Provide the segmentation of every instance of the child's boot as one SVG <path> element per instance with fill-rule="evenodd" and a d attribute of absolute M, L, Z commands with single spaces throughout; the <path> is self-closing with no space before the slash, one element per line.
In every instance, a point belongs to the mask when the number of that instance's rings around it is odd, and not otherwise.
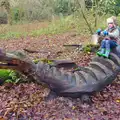
<path fill-rule="evenodd" d="M 106 49 L 105 54 L 102 54 L 102 56 L 108 58 L 110 53 L 110 50 L 108 49 Z"/>
<path fill-rule="evenodd" d="M 103 56 L 101 55 L 104 54 L 105 50 L 104 48 L 101 48 L 101 50 L 97 52 L 98 57 L 99 56 Z"/>

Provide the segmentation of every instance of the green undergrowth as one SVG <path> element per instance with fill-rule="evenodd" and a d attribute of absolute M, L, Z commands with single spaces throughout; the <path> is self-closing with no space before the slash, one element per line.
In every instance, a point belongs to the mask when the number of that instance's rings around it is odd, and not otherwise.
<path fill-rule="evenodd" d="M 45 28 L 37 30 L 32 31 L 29 35 L 32 36 L 39 36 L 44 34 L 45 35 L 51 35 L 63 33 L 71 30 L 72 28 L 72 26 L 73 20 L 71 16 L 68 17 L 59 19 L 60 20 L 53 20 L 47 28 Z"/>
<path fill-rule="evenodd" d="M 25 37 L 27 36 L 27 33 L 14 32 L 8 32 L 6 33 L 0 34 L 0 39 L 12 39 L 16 38 Z"/>
<path fill-rule="evenodd" d="M 36 64 L 41 61 L 41 62 L 46 63 L 50 65 L 54 64 L 53 63 L 53 61 L 48 59 L 36 59 L 32 61 Z"/>
<path fill-rule="evenodd" d="M 83 47 L 83 51 L 84 53 L 97 52 L 100 46 L 100 45 L 87 44 L 87 45 Z"/>
<path fill-rule="evenodd" d="M 17 72 L 11 70 L 1 69 L 0 70 L 0 78 L 6 83 L 18 83 L 20 80 L 19 76 Z"/>

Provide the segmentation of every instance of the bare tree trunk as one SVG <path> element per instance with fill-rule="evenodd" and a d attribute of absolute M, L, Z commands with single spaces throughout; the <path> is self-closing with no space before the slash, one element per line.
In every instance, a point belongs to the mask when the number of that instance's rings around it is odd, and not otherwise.
<path fill-rule="evenodd" d="M 81 5 L 82 10 L 85 11 L 86 8 L 85 4 L 85 0 L 79 0 L 79 2 Z"/>
<path fill-rule="evenodd" d="M 98 20 L 98 11 L 97 10 L 99 6 L 98 5 L 98 0 L 95 0 L 95 28 L 97 28 Z"/>
<path fill-rule="evenodd" d="M 9 0 L 5 0 L 6 2 L 5 7 L 7 12 L 8 18 L 8 24 L 12 25 L 12 16 L 10 7 L 10 3 Z"/>
<path fill-rule="evenodd" d="M 11 12 L 7 12 L 8 20 L 8 24 L 12 25 L 12 19 Z"/>
<path fill-rule="evenodd" d="M 10 8 L 10 4 L 9 0 L 4 0 L 2 1 L 0 6 L 4 6 L 5 9 L 7 13 L 8 19 L 8 24 L 12 25 L 12 17 Z"/>

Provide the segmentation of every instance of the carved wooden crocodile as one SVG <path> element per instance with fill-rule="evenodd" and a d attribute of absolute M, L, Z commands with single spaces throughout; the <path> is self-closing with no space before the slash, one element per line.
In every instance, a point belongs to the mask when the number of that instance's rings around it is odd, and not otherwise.
<path fill-rule="evenodd" d="M 110 55 L 110 59 L 106 59 L 101 57 L 96 56 L 92 58 L 92 60 L 87 67 L 83 67 L 78 71 L 71 72 L 67 73 L 68 72 L 61 71 L 55 67 L 50 67 L 50 65 L 39 62 L 38 64 L 34 64 L 27 56 L 20 52 L 8 53 L 3 53 L 1 50 L 0 55 L 0 59 L 1 65 L 0 63 L 0 68 L 9 69 L 7 68 L 19 71 L 24 74 L 40 83 L 42 82 L 47 84 L 49 87 L 51 91 L 49 95 L 47 96 L 52 97 L 53 94 L 58 96 L 71 97 L 75 98 L 79 97 L 81 98 L 83 102 L 90 102 L 90 100 L 88 96 L 91 95 L 96 92 L 100 91 L 106 86 L 109 84 L 113 83 L 112 82 L 120 71 L 120 46 L 118 46 Z"/>

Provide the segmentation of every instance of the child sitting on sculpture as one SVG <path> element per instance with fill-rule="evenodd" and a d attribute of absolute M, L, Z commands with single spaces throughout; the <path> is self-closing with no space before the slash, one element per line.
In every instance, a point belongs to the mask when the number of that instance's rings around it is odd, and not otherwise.
<path fill-rule="evenodd" d="M 111 16 L 113 17 L 107 19 L 107 25 L 108 27 L 103 31 L 100 29 L 97 30 L 97 34 L 100 35 L 104 36 L 104 38 L 101 43 L 100 51 L 97 52 L 98 57 L 99 56 L 102 56 L 108 58 L 111 50 L 117 46 L 119 42 L 120 36 L 119 32 L 120 32 L 119 28 L 116 21 L 115 17 Z"/>

